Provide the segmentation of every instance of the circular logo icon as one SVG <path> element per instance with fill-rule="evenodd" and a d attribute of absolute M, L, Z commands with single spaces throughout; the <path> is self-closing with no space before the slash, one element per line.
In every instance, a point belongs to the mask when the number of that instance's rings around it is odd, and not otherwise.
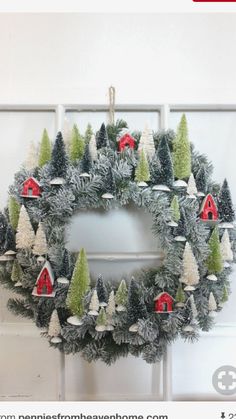
<path fill-rule="evenodd" d="M 232 395 L 236 393 L 236 368 L 232 366 L 228 365 L 224 365 L 226 366 L 219 367 L 214 373 L 212 378 L 212 382 L 213 386 L 218 393 L 224 395 L 228 395 L 228 396 Z"/>

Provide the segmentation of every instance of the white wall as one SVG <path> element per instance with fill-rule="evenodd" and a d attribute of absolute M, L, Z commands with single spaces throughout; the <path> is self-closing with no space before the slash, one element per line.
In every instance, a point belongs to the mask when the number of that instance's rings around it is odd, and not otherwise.
<path fill-rule="evenodd" d="M 107 103 L 107 89 L 110 84 L 116 85 L 117 93 L 117 103 L 132 104 L 171 103 L 234 103 L 236 95 L 235 76 L 236 59 L 231 48 L 236 39 L 236 15 L 220 15 L 71 15 L 0 15 L 0 104 Z M 58 353 L 47 348 L 47 343 L 40 338 L 30 322 L 20 321 L 6 311 L 5 305 L 6 294 L 2 292 L 0 316 L 1 351 L 0 364 L 1 376 L 8 378 L 0 380 L 0 398 L 4 400 L 15 400 L 56 399 L 58 392 Z M 157 391 L 156 395 L 151 395 L 152 387 L 151 368 L 140 360 L 126 359 L 109 368 L 99 364 L 89 366 L 76 356 L 69 356 L 66 363 L 67 399 L 143 399 L 162 396 L 157 380 L 155 384 Z M 235 334 L 233 330 L 229 346 L 225 339 L 219 336 L 204 338 L 193 349 L 181 341 L 174 346 L 174 390 L 176 398 L 209 399 L 217 397 L 210 384 L 211 371 L 226 359 L 233 363 Z M 37 139 L 45 123 L 53 136 L 55 123 L 48 114 L 44 120 L 41 114 L 24 119 L 22 130 L 22 119 L 14 114 L 6 121 L 3 117 L 0 121 L 2 148 L 0 158 L 2 186 L 1 191 L 11 182 L 12 176 L 24 155 L 26 143 L 35 135 Z M 199 375 L 199 367 L 193 365 L 193 355 L 206 354 L 210 347 L 209 341 L 218 348 L 205 376 Z M 222 321 L 232 321 L 235 292 L 228 305 L 227 312 Z M 231 139 L 229 159 L 233 159 L 235 144 L 233 128 Z M 218 171 L 222 163 L 220 155 L 214 161 Z M 214 149 L 215 140 L 212 136 L 209 140 Z M 203 390 L 202 381 L 207 377 L 208 381 Z M 31 354 L 40 354 L 36 362 Z M 200 149 L 202 139 L 198 137 L 198 145 Z M 18 355 L 14 358 L 16 346 Z M 232 185 L 234 195 L 236 186 Z M 194 379 L 190 381 L 191 373 Z"/>

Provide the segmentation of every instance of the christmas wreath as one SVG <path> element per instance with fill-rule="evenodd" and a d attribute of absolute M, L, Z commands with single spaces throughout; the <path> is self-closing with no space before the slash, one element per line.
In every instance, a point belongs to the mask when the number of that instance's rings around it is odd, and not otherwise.
<path fill-rule="evenodd" d="M 176 133 L 170 131 L 154 133 L 146 127 L 143 132 L 130 132 L 125 121 L 118 121 L 112 125 L 103 124 L 95 136 L 89 124 L 83 137 L 76 126 L 64 134 L 65 142 L 60 131 L 52 147 L 45 129 L 38 149 L 31 146 L 27 160 L 21 170 L 16 173 L 14 184 L 10 186 L 8 207 L 0 216 L 0 279 L 3 284 L 17 293 L 20 298 L 11 298 L 8 302 L 9 309 L 18 315 L 33 319 L 52 346 L 68 354 L 80 352 L 87 361 L 100 360 L 110 364 L 118 358 L 130 354 L 141 357 L 150 364 L 160 360 L 168 344 L 179 337 L 193 341 L 198 338 L 199 330 L 207 331 L 213 326 L 215 313 L 221 310 L 229 295 L 229 279 L 235 252 L 235 241 L 234 212 L 229 189 L 226 179 L 221 186 L 212 181 L 212 166 L 204 155 L 199 154 L 189 142 L 186 117 L 183 115 Z M 65 228 L 74 212 L 97 208 L 109 209 L 126 205 L 131 202 L 147 211 L 153 216 L 153 234 L 157 236 L 163 251 L 162 266 L 137 272 L 128 280 L 121 279 L 118 283 L 103 280 L 102 275 L 91 279 L 85 249 L 81 249 L 78 255 L 70 253 L 65 246 Z"/>

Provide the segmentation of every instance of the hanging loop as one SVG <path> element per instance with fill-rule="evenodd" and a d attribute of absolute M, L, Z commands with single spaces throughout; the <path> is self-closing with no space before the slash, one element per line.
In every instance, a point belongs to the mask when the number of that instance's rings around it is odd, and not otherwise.
<path fill-rule="evenodd" d="M 109 88 L 109 122 L 110 124 L 114 124 L 115 122 L 115 87 L 111 86 Z"/>

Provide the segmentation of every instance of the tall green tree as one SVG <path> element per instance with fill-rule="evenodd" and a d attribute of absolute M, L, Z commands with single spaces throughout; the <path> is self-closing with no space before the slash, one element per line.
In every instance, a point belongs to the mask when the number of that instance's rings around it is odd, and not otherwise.
<path fill-rule="evenodd" d="M 50 164 L 50 174 L 52 178 L 61 177 L 61 178 L 65 178 L 67 173 L 68 167 L 68 157 L 66 153 L 65 147 L 61 132 L 58 132 L 53 148 L 52 152 L 52 156 Z"/>
<path fill-rule="evenodd" d="M 38 167 L 43 167 L 46 163 L 50 161 L 51 157 L 51 145 L 47 130 L 45 129 L 44 129 L 40 144 L 39 155 Z"/>
<path fill-rule="evenodd" d="M 9 216 L 10 222 L 12 226 L 13 229 L 16 230 L 18 225 L 20 210 L 20 205 L 16 199 L 12 196 L 10 196 L 8 203 Z"/>
<path fill-rule="evenodd" d="M 233 207 L 231 195 L 227 180 L 225 178 L 221 188 L 218 199 L 218 205 L 219 217 L 221 221 L 226 222 L 233 222 L 235 218 L 235 215 Z"/>
<path fill-rule="evenodd" d="M 81 161 L 81 172 L 84 173 L 89 173 L 92 165 L 92 160 L 90 152 L 89 143 L 86 143 L 85 147 L 84 154 Z"/>
<path fill-rule="evenodd" d="M 221 272 L 223 268 L 223 265 L 221 252 L 220 245 L 219 232 L 217 227 L 215 227 L 212 233 L 208 242 L 209 250 L 210 252 L 206 262 L 207 268 L 209 273 L 211 274 L 215 274 Z"/>
<path fill-rule="evenodd" d="M 123 278 L 119 285 L 118 289 L 115 296 L 115 301 L 118 306 L 122 306 L 125 307 L 127 303 L 128 299 L 128 291 L 126 283 L 124 279 Z"/>
<path fill-rule="evenodd" d="M 11 275 L 11 280 L 14 282 L 20 282 L 22 278 L 23 274 L 23 271 L 17 259 L 15 259 L 13 265 Z"/>
<path fill-rule="evenodd" d="M 150 177 L 149 166 L 148 161 L 145 154 L 144 150 L 141 150 L 138 163 L 135 172 L 135 180 L 138 182 L 144 182 L 149 181 Z"/>
<path fill-rule="evenodd" d="M 160 163 L 161 169 L 159 175 L 159 183 L 165 185 L 169 187 L 172 187 L 174 179 L 173 168 L 172 160 L 168 144 L 166 137 L 163 136 L 158 146 L 157 152 L 157 156 Z"/>
<path fill-rule="evenodd" d="M 67 306 L 71 312 L 75 316 L 82 317 L 84 313 L 84 298 L 86 294 L 90 288 L 90 280 L 89 269 L 85 250 L 86 249 L 82 248 L 77 259 L 74 269 L 68 292 L 66 302 Z"/>
<path fill-rule="evenodd" d="M 85 144 L 84 140 L 80 133 L 76 124 L 75 123 L 72 130 L 70 146 L 69 151 L 70 159 L 74 164 L 77 160 L 81 160 L 83 156 L 84 152 Z"/>
<path fill-rule="evenodd" d="M 189 177 L 191 173 L 191 154 L 190 143 L 188 137 L 188 132 L 187 121 L 184 113 L 179 124 L 177 131 L 176 137 L 173 145 L 174 147 L 173 158 L 174 170 L 174 174 L 176 178 L 180 179 L 184 179 Z"/>
<path fill-rule="evenodd" d="M 205 194 L 207 193 L 207 188 L 208 184 L 207 179 L 207 175 L 206 170 L 204 166 L 201 166 L 197 173 L 195 180 L 196 182 L 197 190 Z"/>
<path fill-rule="evenodd" d="M 8 224 L 6 218 L 2 212 L 0 210 L 0 253 L 3 253 L 5 250 L 5 246 L 6 236 L 7 228 Z"/>
<path fill-rule="evenodd" d="M 96 288 L 97 294 L 99 301 L 99 303 L 106 303 L 107 301 L 107 292 L 105 288 L 103 280 L 102 275 L 99 275 L 96 284 Z"/>
<path fill-rule="evenodd" d="M 106 128 L 104 123 L 103 122 L 99 130 L 96 137 L 97 145 L 97 149 L 100 149 L 107 146 L 108 144 L 108 137 Z"/>
<path fill-rule="evenodd" d="M 180 211 L 178 197 L 179 196 L 175 195 L 172 200 L 171 202 L 171 206 L 172 218 L 177 224 L 180 219 Z"/>
<path fill-rule="evenodd" d="M 6 233 L 5 246 L 5 251 L 11 250 L 14 251 L 16 250 L 15 235 L 13 231 L 12 226 L 9 224 L 7 227 Z"/>
<path fill-rule="evenodd" d="M 182 284 L 180 283 L 177 290 L 175 299 L 176 303 L 184 304 L 186 299 L 185 296 L 185 294 L 182 287 Z"/>
<path fill-rule="evenodd" d="M 145 303 L 144 303 L 140 288 L 134 278 L 132 278 L 129 287 L 128 294 L 127 315 L 128 324 L 131 325 L 136 324 L 139 319 L 142 319 L 147 317 L 147 311 Z"/>

